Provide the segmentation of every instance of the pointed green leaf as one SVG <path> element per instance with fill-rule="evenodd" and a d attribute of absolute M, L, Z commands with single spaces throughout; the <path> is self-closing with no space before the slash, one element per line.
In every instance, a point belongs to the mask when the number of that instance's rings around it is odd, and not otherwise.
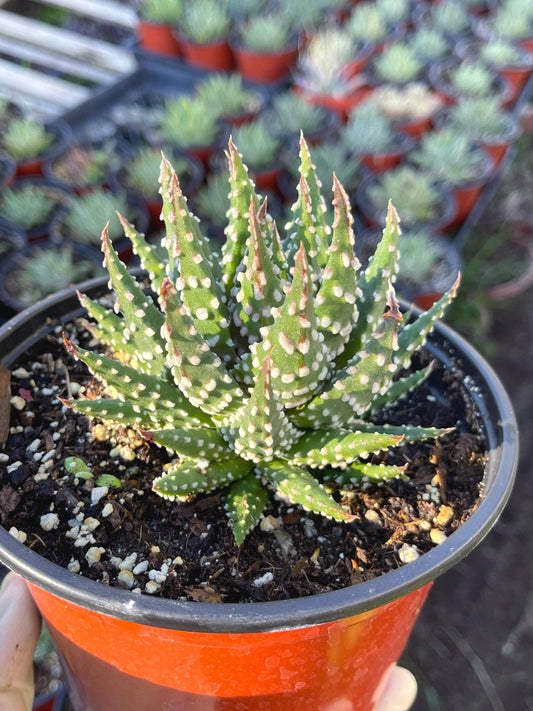
<path fill-rule="evenodd" d="M 212 350 L 196 328 L 195 323 L 187 309 L 181 302 L 176 291 L 167 278 L 163 284 L 162 291 L 163 307 L 166 314 L 166 321 L 162 331 L 167 341 L 168 354 L 174 379 L 179 388 L 192 404 L 210 415 L 217 415 L 223 411 L 227 414 L 237 410 L 241 404 L 244 393 L 228 371 L 217 354 Z"/>
<path fill-rule="evenodd" d="M 221 460 L 232 455 L 225 440 L 217 429 L 195 428 L 168 429 L 144 432 L 147 439 L 178 453 L 189 459 Z"/>
<path fill-rule="evenodd" d="M 317 317 L 314 308 L 313 289 L 303 244 L 296 255 L 292 285 L 288 288 L 282 307 L 271 309 L 275 319 L 272 325 L 262 330 L 263 341 L 252 346 L 254 372 L 258 372 L 266 355 L 270 355 L 272 364 L 271 373 L 273 389 L 285 408 L 293 408 L 307 401 L 317 389 L 328 373 L 327 352 L 323 336 L 319 333 Z"/>
<path fill-rule="evenodd" d="M 286 456 L 290 463 L 299 466 L 308 466 L 312 468 L 322 468 L 326 467 L 343 468 L 360 457 L 365 458 L 370 454 L 385 450 L 391 447 L 399 445 L 403 440 L 403 434 L 393 434 L 369 431 L 325 430 L 317 430 L 306 434 L 289 450 Z"/>
<path fill-rule="evenodd" d="M 349 486 L 359 485 L 366 482 L 379 483 L 397 478 L 408 480 L 408 478 L 405 474 L 405 466 L 381 465 L 377 465 L 366 463 L 352 463 L 344 470 L 329 473 L 323 478 L 327 481 L 331 481 L 342 487 Z"/>
<path fill-rule="evenodd" d="M 302 435 L 289 421 L 281 405 L 273 393 L 271 383 L 271 367 L 270 358 L 266 357 L 264 361 L 251 394 L 238 411 L 224 422 L 221 430 L 225 438 L 238 455 L 253 462 L 270 461 L 274 458 L 282 455 Z"/>
<path fill-rule="evenodd" d="M 326 490 L 306 469 L 281 460 L 276 460 L 269 463 L 262 464 L 260 468 L 262 473 L 269 483 L 274 485 L 277 496 L 293 504 L 297 504 L 306 510 L 340 521 L 350 521 L 355 517 L 346 512 L 330 495 Z"/>
<path fill-rule="evenodd" d="M 232 484 L 228 492 L 224 498 L 226 511 L 231 524 L 236 543 L 240 546 L 244 541 L 248 533 L 256 526 L 264 511 L 269 499 L 269 494 L 254 473 L 250 472 L 243 478 Z"/>
<path fill-rule="evenodd" d="M 357 319 L 357 309 L 356 300 L 361 295 L 356 285 L 356 275 L 360 265 L 354 253 L 353 219 L 347 193 L 334 175 L 334 200 L 335 214 L 333 226 L 333 236 L 327 263 L 323 273 L 322 280 L 316 299 L 316 311 L 320 324 L 320 331 L 324 336 L 326 345 L 334 357 L 341 352 L 350 335 L 353 325 Z"/>
<path fill-rule="evenodd" d="M 400 444 L 429 439 L 434 439 L 445 435 L 453 431 L 454 427 L 443 428 L 425 427 L 410 425 L 401 425 L 397 426 L 385 424 L 383 425 L 375 425 L 371 423 L 360 422 L 357 426 L 358 430 L 364 433 L 384 434 L 403 438 Z"/>
<path fill-rule="evenodd" d="M 404 377 L 392 382 L 386 393 L 378 396 L 372 401 L 370 411 L 371 414 L 375 413 L 382 409 L 394 404 L 425 381 L 429 376 L 433 369 L 433 362 L 429 365 L 422 369 L 414 372 Z"/>
<path fill-rule="evenodd" d="M 170 265 L 169 274 L 182 302 L 193 318 L 195 327 L 204 340 L 217 352 L 224 362 L 229 362 L 234 356 L 229 324 L 229 312 L 226 305 L 227 297 L 221 282 L 222 275 L 217 255 L 213 252 L 210 242 L 201 234 L 198 220 L 189 212 L 186 199 L 181 190 L 177 176 L 169 162 L 163 159 L 161 166 L 161 187 L 163 199 L 163 213 L 167 230 L 167 237 Z"/>
<path fill-rule="evenodd" d="M 223 487 L 245 476 L 251 469 L 250 463 L 236 457 L 220 462 L 212 462 L 201 460 L 195 461 L 185 460 L 160 477 L 154 480 L 152 488 L 156 493 L 166 498 L 173 498 L 187 496 L 201 492 L 207 493 L 215 489 Z"/>
<path fill-rule="evenodd" d="M 158 412 L 151 412 L 147 410 L 142 410 L 137 403 L 134 405 L 129 402 L 124 402 L 118 399 L 108 398 L 110 399 L 86 400 L 81 400 L 61 401 L 66 405 L 78 412 L 87 416 L 119 423 L 125 425 L 132 425 L 140 427 L 161 427 L 169 424 L 173 424 L 174 418 L 173 414 Z"/>
<path fill-rule="evenodd" d="M 125 321 L 123 332 L 125 346 L 130 347 L 134 344 L 136 357 L 144 371 L 156 375 L 162 374 L 166 367 L 165 343 L 160 334 L 161 327 L 164 321 L 163 316 L 152 301 L 143 291 L 135 279 L 120 260 L 109 239 L 107 226 L 102 234 L 103 251 L 105 256 L 104 265 L 108 271 L 112 287 L 116 295 L 116 310 L 122 311 Z"/>
<path fill-rule="evenodd" d="M 228 223 L 225 229 L 226 240 L 222 247 L 222 266 L 223 274 L 222 279 L 228 298 L 232 290 L 237 270 L 244 257 L 249 230 L 249 210 L 250 202 L 254 201 L 254 207 L 259 210 L 259 200 L 253 183 L 233 142 L 230 138 L 228 151 L 226 155 L 229 164 L 230 202 L 230 208 L 228 212 Z"/>
<path fill-rule="evenodd" d="M 86 324 L 88 329 L 95 338 L 105 345 L 109 346 L 114 353 L 123 352 L 131 359 L 136 357 L 136 347 L 134 341 L 127 342 L 124 334 L 125 324 L 123 319 L 98 302 L 91 299 L 87 296 L 78 292 L 78 296 L 80 303 L 87 311 L 90 316 L 96 321 L 96 325 L 91 323 Z"/>
<path fill-rule="evenodd" d="M 409 367 L 411 355 L 424 344 L 428 336 L 432 331 L 438 319 L 442 318 L 447 308 L 455 296 L 459 287 L 460 281 L 460 276 L 459 274 L 452 288 L 447 292 L 428 310 L 419 315 L 414 321 L 405 325 L 399 334 L 398 340 L 399 346 L 398 359 L 403 367 Z"/>
<path fill-rule="evenodd" d="M 163 280 L 167 276 L 168 264 L 168 252 L 159 245 L 154 245 L 147 242 L 143 234 L 139 233 L 132 224 L 127 221 L 122 215 L 118 214 L 119 219 L 122 225 L 125 234 L 132 243 L 134 253 L 139 257 L 142 268 L 147 272 L 150 279 L 151 285 L 155 293 L 159 293 Z"/>

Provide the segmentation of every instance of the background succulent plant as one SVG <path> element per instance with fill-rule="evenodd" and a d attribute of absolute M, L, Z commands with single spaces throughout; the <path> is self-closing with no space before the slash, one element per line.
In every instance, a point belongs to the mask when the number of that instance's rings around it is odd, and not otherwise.
<path fill-rule="evenodd" d="M 216 42 L 227 37 L 232 22 L 225 3 L 218 0 L 195 0 L 195 2 L 185 4 L 183 17 L 180 22 L 180 29 L 188 39 L 200 44 Z"/>
<path fill-rule="evenodd" d="M 207 103 L 199 98 L 185 95 L 178 98 L 167 100 L 160 118 L 159 131 L 164 140 L 180 148 L 187 149 L 193 147 L 213 145 L 220 132 L 220 126 L 217 112 Z"/>
<path fill-rule="evenodd" d="M 236 542 L 240 544 L 262 515 L 272 489 L 279 496 L 314 512 L 344 522 L 354 518 L 336 500 L 329 489 L 402 476 L 403 467 L 373 463 L 369 456 L 408 441 L 438 436 L 446 429 L 377 426 L 368 421 L 372 413 L 406 394 L 428 375 L 429 367 L 394 380 L 419 347 L 453 296 L 455 288 L 415 322 L 404 325 L 394 293 L 399 232 L 396 211 L 390 206 L 384 235 L 368 268 L 361 274 L 356 260 L 349 202 L 342 185 L 334 178 L 334 217 L 332 230 L 326 222 L 327 210 L 307 147 L 302 139 L 300 192 L 282 245 L 275 223 L 271 221 L 232 142 L 228 149 L 231 206 L 221 255 L 214 253 L 188 208 L 172 166 L 164 159 L 160 172 L 166 235 L 160 247 L 152 247 L 123 219 L 124 227 L 150 277 L 157 304 L 146 294 L 116 255 L 105 229 L 102 236 L 105 263 L 116 298 L 115 314 L 84 296 L 80 299 L 96 322 L 90 330 L 114 352 L 123 352 L 121 360 L 92 352 L 66 341 L 69 351 L 120 394 L 117 399 L 79 400 L 69 403 L 82 413 L 141 427 L 147 438 L 180 456 L 153 484 L 154 491 L 168 498 L 181 498 L 222 488 Z"/>
<path fill-rule="evenodd" d="M 291 29 L 281 14 L 273 14 L 271 15 L 259 15 L 250 19 L 247 23 L 240 28 L 239 36 L 243 46 L 250 51 L 258 53 L 264 53 L 279 52 L 288 46 L 292 39 Z"/>
<path fill-rule="evenodd" d="M 53 144 L 54 136 L 43 125 L 29 118 L 22 118 L 11 121 L 2 137 L 2 142 L 5 149 L 11 156 L 17 160 L 21 160 L 42 155 Z"/>
<path fill-rule="evenodd" d="M 45 225 L 58 205 L 65 202 L 65 194 L 49 187 L 41 186 L 30 183 L 16 185 L 11 188 L 5 188 L 0 195 L 0 214 L 9 221 L 17 225 L 24 230 L 30 230 L 35 227 Z"/>
<path fill-rule="evenodd" d="M 139 14 L 152 22 L 165 24 L 178 22 L 181 18 L 183 13 L 183 5 L 182 0 L 143 0 L 139 7 Z"/>
<path fill-rule="evenodd" d="M 125 195 L 115 193 L 102 189 L 97 189 L 86 194 L 74 197 L 69 205 L 67 212 L 60 220 L 59 229 L 67 237 L 83 243 L 92 244 L 98 243 L 98 234 L 102 220 L 109 221 L 109 232 L 111 239 L 116 239 L 121 236 L 122 231 L 115 210 L 126 210 L 127 204 Z"/>
<path fill-rule="evenodd" d="M 238 74 L 220 74 L 213 73 L 197 87 L 195 94 L 198 99 L 211 107 L 220 117 L 229 118 L 248 112 L 257 112 L 261 104 L 261 99 L 258 93 L 243 85 L 242 77 Z"/>

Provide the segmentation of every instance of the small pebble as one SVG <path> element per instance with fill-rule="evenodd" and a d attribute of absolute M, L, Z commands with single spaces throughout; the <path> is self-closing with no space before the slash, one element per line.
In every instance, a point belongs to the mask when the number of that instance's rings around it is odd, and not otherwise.
<path fill-rule="evenodd" d="M 130 588 L 134 586 L 135 580 L 133 574 L 130 570 L 124 569 L 119 572 L 118 576 L 118 580 L 126 584 Z"/>
<path fill-rule="evenodd" d="M 399 557 L 402 563 L 406 564 L 414 561 L 420 557 L 418 550 L 414 546 L 404 543 L 401 547 L 398 552 Z"/>
<path fill-rule="evenodd" d="M 430 522 L 426 520 L 421 520 L 418 525 L 420 529 L 421 530 L 427 532 L 431 530 L 432 526 Z"/>
<path fill-rule="evenodd" d="M 28 445 L 26 449 L 31 452 L 36 453 L 39 448 L 41 444 L 41 440 L 38 438 L 36 438 Z"/>
<path fill-rule="evenodd" d="M 80 565 L 79 561 L 73 558 L 71 558 L 71 559 L 67 566 L 68 570 L 73 573 L 79 573 L 80 569 Z"/>
<path fill-rule="evenodd" d="M 102 547 L 91 546 L 87 551 L 85 555 L 87 562 L 91 565 L 100 561 L 102 553 L 106 550 Z"/>
<path fill-rule="evenodd" d="M 10 404 L 16 409 L 20 411 L 22 411 L 26 405 L 26 401 L 22 397 L 18 396 L 13 396 L 10 400 Z"/>
<path fill-rule="evenodd" d="M 106 518 L 113 513 L 113 506 L 112 504 L 108 502 L 104 506 L 101 513 L 102 517 Z"/>
<path fill-rule="evenodd" d="M 274 578 L 272 573 L 271 572 L 267 572 L 262 576 L 258 578 L 253 581 L 254 586 L 259 587 L 260 587 L 273 581 Z"/>
<path fill-rule="evenodd" d="M 133 569 L 133 574 L 136 575 L 146 572 L 147 569 L 149 564 L 148 561 L 142 561 L 136 565 Z"/>
<path fill-rule="evenodd" d="M 43 530 L 48 532 L 58 527 L 59 519 L 58 515 L 54 513 L 46 514 L 40 517 L 40 525 Z"/>
<path fill-rule="evenodd" d="M 28 378 L 30 377 L 30 373 L 25 369 L 22 367 L 20 367 L 13 371 L 12 370 L 12 375 L 17 378 L 21 379 Z"/>
<path fill-rule="evenodd" d="M 100 424 L 98 424 L 93 427 L 92 431 L 94 438 L 98 441 L 104 441 L 107 437 L 107 431 L 104 425 Z"/>
<path fill-rule="evenodd" d="M 446 534 L 442 530 L 433 528 L 430 532 L 430 539 L 434 544 L 438 545 L 444 542 L 447 538 Z"/>
<path fill-rule="evenodd" d="M 149 594 L 153 594 L 159 591 L 161 587 L 159 584 L 152 580 L 150 580 L 146 583 L 145 588 L 145 592 Z"/>
<path fill-rule="evenodd" d="M 137 558 L 137 553 L 134 552 L 122 559 L 122 563 L 121 568 L 125 570 L 132 570 L 136 562 Z"/>
<path fill-rule="evenodd" d="M 96 505 L 108 492 L 108 486 L 102 486 L 100 487 L 94 487 L 91 492 L 91 504 Z"/>
<path fill-rule="evenodd" d="M 9 461 L 9 455 L 2 453 L 0 453 L 0 463 L 5 463 Z"/>
<path fill-rule="evenodd" d="M 162 571 L 154 570 L 150 570 L 150 572 L 148 573 L 150 580 L 154 581 L 157 583 L 163 583 L 166 579 L 167 575 L 161 572 Z"/>
<path fill-rule="evenodd" d="M 93 532 L 99 525 L 100 527 L 100 522 L 98 519 L 91 517 L 86 517 L 83 522 L 85 527 L 87 531 Z"/>
<path fill-rule="evenodd" d="M 279 526 L 279 524 L 275 517 L 271 515 L 268 515 L 261 520 L 260 525 L 260 529 L 265 532 L 270 532 L 276 530 Z"/>
<path fill-rule="evenodd" d="M 19 531 L 16 527 L 12 526 L 9 530 L 9 534 L 20 542 L 25 543 L 27 539 L 27 534 L 23 531 Z"/>
<path fill-rule="evenodd" d="M 454 510 L 449 506 L 444 505 L 440 506 L 438 515 L 434 519 L 434 523 L 439 526 L 443 527 L 449 524 L 452 520 L 454 516 Z"/>
<path fill-rule="evenodd" d="M 365 519 L 370 522 L 375 523 L 379 523 L 380 521 L 380 517 L 378 513 L 376 511 L 372 510 L 367 510 L 365 513 Z"/>

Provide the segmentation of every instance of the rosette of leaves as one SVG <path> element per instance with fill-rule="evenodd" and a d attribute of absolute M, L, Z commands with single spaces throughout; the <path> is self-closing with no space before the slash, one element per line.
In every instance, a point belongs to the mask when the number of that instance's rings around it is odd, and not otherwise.
<path fill-rule="evenodd" d="M 327 125 L 329 114 L 323 107 L 308 102 L 303 97 L 291 90 L 287 90 L 275 96 L 270 109 L 265 120 L 273 134 L 279 137 L 298 136 L 301 130 L 307 136 L 319 132 Z"/>
<path fill-rule="evenodd" d="M 231 74 L 214 73 L 206 79 L 200 83 L 195 92 L 195 96 L 206 105 L 211 107 L 221 118 L 230 118 L 244 114 L 257 112 L 261 105 L 261 97 L 257 92 L 244 86 L 241 76 L 237 73 Z"/>
<path fill-rule="evenodd" d="M 447 116 L 450 128 L 467 137 L 472 141 L 489 141 L 514 135 L 516 124 L 512 116 L 501 108 L 499 100 L 492 96 L 465 98 L 449 109 Z"/>
<path fill-rule="evenodd" d="M 377 78 L 386 82 L 403 84 L 418 78 L 424 67 L 423 63 L 417 56 L 414 50 L 408 44 L 396 42 L 386 49 L 374 60 L 373 65 Z"/>
<path fill-rule="evenodd" d="M 136 151 L 130 162 L 125 163 L 124 170 L 124 177 L 123 181 L 126 188 L 142 196 L 146 199 L 150 199 L 158 196 L 158 189 L 157 184 L 161 159 L 161 149 L 151 146 L 143 146 Z M 182 179 L 182 183 L 187 182 L 189 164 L 185 158 L 175 158 L 174 161 L 175 170 Z"/>
<path fill-rule="evenodd" d="M 481 149 L 474 146 L 470 138 L 453 127 L 449 126 L 439 131 L 428 132 L 422 138 L 418 148 L 410 154 L 410 160 L 416 165 L 422 168 L 435 179 L 457 186 L 477 179 L 487 169 L 487 157 Z"/>
<path fill-rule="evenodd" d="M 350 112 L 347 122 L 341 132 L 341 140 L 347 152 L 357 154 L 364 154 L 381 153 L 399 144 L 399 137 L 393 130 L 389 121 L 372 99 L 357 107 Z"/>
<path fill-rule="evenodd" d="M 496 38 L 489 43 L 483 43 L 479 49 L 479 58 L 490 66 L 501 67 L 513 67 L 530 66 L 533 62 L 530 54 L 519 47 L 506 40 Z"/>
<path fill-rule="evenodd" d="M 156 303 L 119 260 L 104 229 L 102 238 L 105 263 L 116 298 L 114 313 L 83 295 L 81 301 L 95 321 L 90 330 L 119 358 L 91 352 L 67 341 L 68 350 L 119 395 L 116 399 L 77 400 L 68 403 L 80 412 L 141 428 L 146 438 L 177 454 L 175 463 L 152 484 L 155 492 L 173 500 L 221 489 L 236 541 L 239 545 L 259 520 L 273 491 L 276 496 L 321 515 L 345 522 L 354 518 L 335 500 L 334 489 L 403 476 L 403 467 L 374 463 L 370 456 L 406 442 L 438 436 L 445 431 L 432 428 L 377 426 L 370 421 L 371 414 L 405 395 L 428 375 L 428 368 L 400 375 L 454 295 L 455 288 L 424 314 L 405 325 L 394 292 L 399 231 L 396 211 L 390 205 L 385 232 L 369 267 L 362 273 L 355 255 L 350 204 L 341 183 L 334 177 L 334 219 L 329 229 L 326 207 L 307 147 L 302 139 L 299 195 L 283 239 L 260 201 L 234 144 L 229 145 L 231 207 L 222 254 L 213 253 L 180 189 L 179 182 L 169 163 L 163 159 L 160 178 L 166 234 L 160 247 L 151 247 L 123 217 L 123 225 L 148 273 Z"/>
<path fill-rule="evenodd" d="M 261 54 L 279 52 L 288 47 L 293 38 L 290 26 L 281 14 L 276 14 L 260 15 L 253 17 L 239 29 L 239 40 L 241 45 L 251 52 Z"/>
<path fill-rule="evenodd" d="M 213 145 L 220 133 L 221 129 L 219 122 L 219 116 L 216 110 L 204 101 L 197 97 L 184 95 L 176 99 L 168 99 L 165 104 L 159 122 L 159 132 L 164 141 L 173 144 L 178 148 L 185 149 L 196 147 L 205 147 Z"/>
<path fill-rule="evenodd" d="M 259 119 L 255 120 L 235 128 L 233 134 L 235 141 L 239 146 L 246 163 L 251 170 L 256 172 L 279 163 L 279 159 L 278 155 L 281 148 L 281 141 L 271 133 L 265 121 Z"/>
<path fill-rule="evenodd" d="M 440 3 L 432 6 L 429 12 L 430 16 L 430 25 L 447 35 L 456 36 L 461 34 L 468 30 L 469 26 L 469 18 L 464 6 L 459 2 L 449 1 L 444 3 Z"/>
<path fill-rule="evenodd" d="M 2 137 L 2 143 L 5 150 L 16 160 L 23 160 L 39 156 L 45 153 L 52 144 L 54 140 L 54 135 L 39 123 L 29 118 L 20 118 L 10 122 Z"/>
<path fill-rule="evenodd" d="M 384 19 L 381 11 L 376 5 L 368 2 L 364 2 L 355 6 L 345 26 L 347 31 L 351 38 L 359 43 L 369 43 L 376 44 L 383 40 L 390 31 L 390 27 Z"/>
<path fill-rule="evenodd" d="M 182 0 L 143 0 L 139 7 L 139 14 L 151 22 L 161 24 L 168 24 L 177 23 L 181 18 L 183 14 L 183 4 Z"/>
<path fill-rule="evenodd" d="M 342 28 L 331 27 L 315 33 L 310 39 L 304 49 L 300 52 L 297 71 L 297 81 L 306 90 L 315 94 L 323 94 L 341 96 L 347 96 L 359 81 L 346 75 L 346 70 L 351 61 L 355 58 L 357 48 L 349 32 Z"/>
<path fill-rule="evenodd" d="M 530 37 L 533 24 L 533 12 L 529 3 L 524 3 L 519 6 L 510 4 L 506 4 L 498 7 L 489 22 L 489 26 L 493 34 L 499 37 L 512 41 L 518 41 Z"/>
<path fill-rule="evenodd" d="M 231 18 L 227 10 L 225 3 L 218 0 L 196 0 L 192 2 L 185 3 L 183 15 L 180 22 L 179 29 L 188 39 L 198 44 L 210 44 L 227 38 L 231 23 Z"/>
<path fill-rule="evenodd" d="M 495 78 L 495 74 L 480 60 L 464 62 L 458 66 L 450 69 L 449 74 L 450 81 L 455 90 L 461 95 L 471 97 L 487 96 L 492 92 Z"/>
<path fill-rule="evenodd" d="M 405 22 L 409 17 L 411 11 L 410 0 L 376 0 L 376 5 L 382 17 L 389 26 L 396 26 L 400 23 Z"/>
<path fill-rule="evenodd" d="M 425 61 L 436 61 L 444 58 L 450 51 L 449 43 L 443 34 L 438 30 L 431 27 L 420 27 L 412 36 L 409 40 L 408 44 L 414 52 L 416 56 Z"/>
<path fill-rule="evenodd" d="M 442 193 L 428 174 L 409 166 L 400 166 L 381 175 L 367 188 L 368 196 L 375 209 L 380 211 L 384 210 L 389 200 L 397 205 L 403 220 L 409 224 L 428 222 L 438 217 L 442 207 Z"/>
<path fill-rule="evenodd" d="M 443 101 L 437 93 L 433 91 L 423 82 L 410 82 L 404 85 L 395 85 L 387 84 L 377 87 L 372 94 L 372 101 L 390 121 L 405 121 L 429 117 L 442 107 Z"/>
<path fill-rule="evenodd" d="M 0 213 L 5 219 L 26 231 L 46 224 L 58 206 L 65 203 L 66 198 L 65 193 L 48 186 L 29 183 L 22 183 L 9 188 L 4 188 L 0 195 Z"/>
<path fill-rule="evenodd" d="M 118 239 L 122 234 L 121 226 L 115 211 L 127 211 L 127 202 L 125 194 L 115 193 L 99 188 L 80 196 L 76 196 L 70 201 L 67 212 L 60 218 L 59 230 L 63 236 L 75 241 L 86 244 L 98 244 L 99 240 L 98 236 L 102 221 L 109 221 L 109 237 L 113 240 Z"/>

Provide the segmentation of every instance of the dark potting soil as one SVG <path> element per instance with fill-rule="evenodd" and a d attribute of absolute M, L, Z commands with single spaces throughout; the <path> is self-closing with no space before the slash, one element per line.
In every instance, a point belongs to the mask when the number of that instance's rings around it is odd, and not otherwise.
<path fill-rule="evenodd" d="M 394 480 L 381 485 L 365 484 L 359 490 L 334 494 L 357 518 L 343 525 L 272 498 L 264 518 L 240 548 L 236 546 L 224 511 L 221 491 L 182 502 L 164 500 L 151 491 L 152 482 L 171 459 L 166 451 L 144 441 L 134 429 L 93 421 L 62 406 L 57 397 L 67 398 L 85 388 L 85 397 L 100 390 L 84 366 L 65 352 L 59 326 L 12 366 L 12 405 L 9 437 L 0 457 L 0 524 L 39 554 L 72 571 L 102 583 L 170 598 L 218 602 L 269 601 L 311 595 L 363 582 L 407 563 L 440 543 L 473 513 L 478 503 L 484 469 L 484 441 L 475 409 L 464 389 L 460 362 L 446 371 L 438 365 L 427 382 L 379 417 L 376 422 L 457 428 L 438 440 L 406 445 L 373 460 L 406 465 L 407 480 Z M 81 479 L 65 469 L 64 459 L 73 456 L 82 458 L 93 477 Z M 64 327 L 68 338 L 86 345 L 89 337 L 79 320 Z M 121 486 L 102 486 L 101 474 L 117 476 Z M 429 360 L 422 352 L 418 366 Z"/>

